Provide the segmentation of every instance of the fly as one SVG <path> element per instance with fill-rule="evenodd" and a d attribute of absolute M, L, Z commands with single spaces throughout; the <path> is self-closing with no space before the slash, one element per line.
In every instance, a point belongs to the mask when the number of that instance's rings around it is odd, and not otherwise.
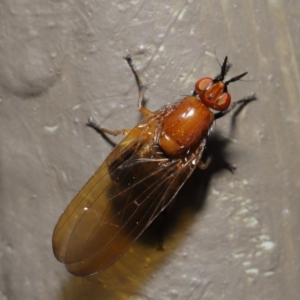
<path fill-rule="evenodd" d="M 152 222 L 170 203 L 197 166 L 202 169 L 207 167 L 208 161 L 204 164 L 201 159 L 206 143 L 209 130 L 215 120 L 225 116 L 237 106 L 244 105 L 256 98 L 253 96 L 231 103 L 231 97 L 228 91 L 228 84 L 239 80 L 247 74 L 247 71 L 224 82 L 224 78 L 229 68 L 226 57 L 221 67 L 221 73 L 215 78 L 205 77 L 197 81 L 192 95 L 184 97 L 181 101 L 167 105 L 158 110 L 153 112 L 142 106 L 145 89 L 129 54 L 125 58 L 135 77 L 139 87 L 138 110 L 146 117 L 132 129 L 117 130 L 113 131 L 98 126 L 90 119 L 87 125 L 102 133 L 114 135 L 124 134 L 126 136 L 112 151 L 96 172 L 83 187 L 71 202 L 61 216 L 54 230 L 53 237 L 53 249 L 55 257 L 61 262 L 65 264 L 67 270 L 74 275 L 81 276 L 89 275 L 104 271 L 122 256 Z"/>

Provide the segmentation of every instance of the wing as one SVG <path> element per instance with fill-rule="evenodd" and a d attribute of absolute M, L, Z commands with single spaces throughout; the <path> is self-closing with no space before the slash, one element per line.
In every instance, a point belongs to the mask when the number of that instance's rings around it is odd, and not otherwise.
<path fill-rule="evenodd" d="M 170 159 L 162 152 L 157 144 L 159 116 L 150 116 L 143 121 L 115 148 L 102 165 L 71 202 L 56 225 L 53 235 L 53 250 L 57 259 L 65 264 L 68 271 L 76 275 L 88 275 L 103 271 L 118 259 L 124 253 L 174 197 L 195 168 L 200 158 L 205 145 L 204 139 L 195 152 L 182 159 Z"/>

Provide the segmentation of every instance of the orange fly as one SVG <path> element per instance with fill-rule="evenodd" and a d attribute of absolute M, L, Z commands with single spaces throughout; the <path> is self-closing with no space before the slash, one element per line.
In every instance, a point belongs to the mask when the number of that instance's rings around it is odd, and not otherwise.
<path fill-rule="evenodd" d="M 203 169 L 207 164 L 201 161 L 209 130 L 215 120 L 226 115 L 237 105 L 244 104 L 256 98 L 250 97 L 231 103 L 231 97 L 227 89 L 229 83 L 240 80 L 247 72 L 241 74 L 227 81 L 223 80 L 229 68 L 226 57 L 221 67 L 221 73 L 215 78 L 204 77 L 196 82 L 193 94 L 176 103 L 167 105 L 157 111 L 153 112 L 142 106 L 145 91 L 145 87 L 142 83 L 129 55 L 125 57 L 134 74 L 139 87 L 138 110 L 146 117 L 131 130 L 112 131 L 98 126 L 90 120 L 87 125 L 101 132 L 114 135 L 125 134 L 126 136 L 114 149 L 96 172 L 78 193 L 61 216 L 54 230 L 53 237 L 53 249 L 55 257 L 64 264 L 69 272 L 78 276 L 90 275 L 103 271 L 120 258 L 159 214 L 167 207 L 197 166 Z"/>

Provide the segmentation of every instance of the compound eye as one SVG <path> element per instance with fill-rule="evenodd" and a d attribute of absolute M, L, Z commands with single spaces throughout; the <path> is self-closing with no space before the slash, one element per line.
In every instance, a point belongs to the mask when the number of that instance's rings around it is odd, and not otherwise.
<path fill-rule="evenodd" d="M 225 111 L 229 106 L 231 102 L 231 95 L 229 93 L 225 93 L 218 98 L 217 97 L 217 101 L 214 105 L 213 109 L 220 111 Z"/>
<path fill-rule="evenodd" d="M 204 77 L 206 78 L 203 78 L 197 81 L 195 85 L 195 90 L 200 97 L 202 93 L 212 85 L 213 81 L 213 79 L 208 77 Z"/>

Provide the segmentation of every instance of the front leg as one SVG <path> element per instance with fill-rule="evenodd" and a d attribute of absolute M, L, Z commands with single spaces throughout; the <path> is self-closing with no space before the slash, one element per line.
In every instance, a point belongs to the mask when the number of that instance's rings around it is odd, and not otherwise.
<path fill-rule="evenodd" d="M 124 57 L 132 71 L 133 72 L 137 82 L 139 90 L 138 103 L 138 109 L 144 116 L 148 116 L 153 113 L 152 112 L 146 108 L 142 106 L 143 98 L 144 100 L 144 95 L 146 90 L 146 86 L 143 85 L 140 77 L 134 65 L 130 54 L 129 54 Z"/>

